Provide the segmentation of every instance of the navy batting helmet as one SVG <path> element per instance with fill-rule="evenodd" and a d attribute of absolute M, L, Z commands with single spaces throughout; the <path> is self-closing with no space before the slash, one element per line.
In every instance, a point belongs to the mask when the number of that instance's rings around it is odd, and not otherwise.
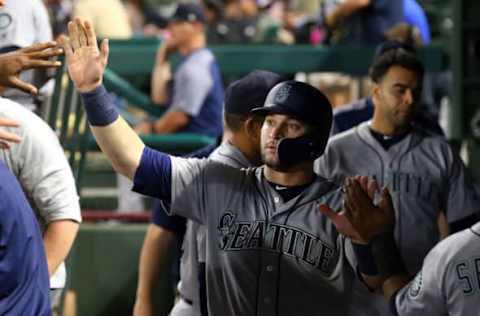
<path fill-rule="evenodd" d="M 323 154 L 327 143 L 331 128 L 332 120 L 332 107 L 328 99 L 322 92 L 310 85 L 299 81 L 286 81 L 276 85 L 269 93 L 263 107 L 253 109 L 252 113 L 264 116 L 271 114 L 284 114 L 301 121 L 307 124 L 310 128 L 306 134 L 297 138 L 285 138 L 281 140 L 278 146 L 278 151 L 279 159 L 284 162 L 291 163 L 308 160 L 314 160 Z"/>

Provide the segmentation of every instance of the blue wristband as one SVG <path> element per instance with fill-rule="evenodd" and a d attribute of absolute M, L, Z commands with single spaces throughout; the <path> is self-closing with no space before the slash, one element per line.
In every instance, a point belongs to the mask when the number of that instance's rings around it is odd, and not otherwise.
<path fill-rule="evenodd" d="M 365 245 L 359 244 L 352 242 L 353 249 L 357 259 L 358 263 L 358 268 L 361 273 L 367 275 L 378 275 L 379 271 L 374 257 L 371 245 Z"/>
<path fill-rule="evenodd" d="M 81 94 L 89 123 L 93 126 L 106 126 L 114 122 L 119 116 L 118 112 L 114 105 L 113 101 L 111 97 L 102 84 L 101 86 L 97 88 L 91 92 Z"/>

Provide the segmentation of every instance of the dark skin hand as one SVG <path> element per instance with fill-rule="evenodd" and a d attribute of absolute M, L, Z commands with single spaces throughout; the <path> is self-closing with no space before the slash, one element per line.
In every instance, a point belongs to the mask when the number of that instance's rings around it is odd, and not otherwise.
<path fill-rule="evenodd" d="M 20 73 L 25 70 L 37 68 L 43 68 L 58 67 L 62 64 L 58 61 L 49 60 L 50 58 L 55 57 L 63 53 L 63 49 L 59 47 L 55 41 L 37 44 L 5 54 L 0 54 L 0 87 L 17 89 L 34 95 L 38 93 L 38 89 L 33 85 L 23 81 L 19 77 Z"/>
<path fill-rule="evenodd" d="M 395 215 L 391 197 L 387 188 L 383 188 L 380 202 L 376 206 L 373 201 L 375 193 L 378 189 L 378 184 L 374 181 L 369 181 L 368 177 L 360 176 L 355 177 L 350 177 L 346 179 L 344 188 L 345 194 L 344 209 L 340 212 L 335 212 L 326 205 L 320 205 L 319 210 L 332 220 L 338 231 L 345 236 L 351 238 L 354 242 L 362 244 L 367 244 L 376 236 L 385 231 L 392 229 L 395 221 Z"/>

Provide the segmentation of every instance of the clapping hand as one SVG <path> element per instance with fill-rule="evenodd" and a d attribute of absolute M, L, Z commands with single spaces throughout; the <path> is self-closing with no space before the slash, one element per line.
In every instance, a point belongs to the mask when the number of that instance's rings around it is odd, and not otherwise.
<path fill-rule="evenodd" d="M 374 203 L 375 194 L 378 190 L 378 185 L 376 181 L 367 179 L 369 177 L 360 176 L 354 177 L 350 177 L 346 179 L 344 188 L 345 192 L 344 206 L 342 211 L 337 213 L 324 204 L 319 207 L 320 211 L 332 220 L 338 231 L 345 236 L 351 238 L 355 243 L 367 244 L 376 236 L 386 231 L 393 229 L 395 218 L 394 210 L 390 194 L 387 188 L 384 188 L 381 193 L 381 201 L 377 204 Z"/>

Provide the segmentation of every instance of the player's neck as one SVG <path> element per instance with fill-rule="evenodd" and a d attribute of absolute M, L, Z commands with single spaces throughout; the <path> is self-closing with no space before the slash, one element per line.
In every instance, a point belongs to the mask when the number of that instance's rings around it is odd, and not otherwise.
<path fill-rule="evenodd" d="M 257 150 L 253 148 L 253 145 L 248 139 L 245 135 L 240 135 L 237 133 L 231 133 L 227 139 L 229 143 L 238 149 L 247 159 L 253 166 L 257 166 L 261 165 L 261 157 Z M 258 147 L 260 146 L 255 146 Z"/>
<path fill-rule="evenodd" d="M 293 186 L 297 186 L 306 184 L 312 181 L 312 180 L 315 175 L 313 169 L 313 165 L 311 162 L 299 164 L 287 171 L 281 171 L 275 170 L 268 166 L 265 166 L 264 171 L 264 175 L 266 179 L 270 182 L 280 185 L 289 187 Z"/>
<path fill-rule="evenodd" d="M 386 122 L 386 120 L 378 116 L 373 116 L 370 127 L 373 131 L 379 134 L 386 136 L 393 136 L 397 135 L 402 134 L 408 131 L 411 127 L 412 126 L 408 125 L 401 127 L 395 126 Z"/>

